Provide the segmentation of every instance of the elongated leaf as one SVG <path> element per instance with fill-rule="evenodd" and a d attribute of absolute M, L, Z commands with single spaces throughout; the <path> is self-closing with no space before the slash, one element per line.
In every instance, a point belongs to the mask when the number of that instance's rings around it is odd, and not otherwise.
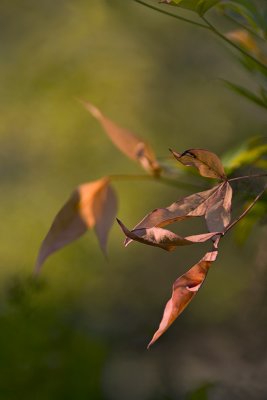
<path fill-rule="evenodd" d="M 118 222 L 122 230 L 127 237 L 131 239 L 147 245 L 159 247 L 167 251 L 173 251 L 178 246 L 182 246 L 205 242 L 213 237 L 219 233 L 217 232 L 207 233 L 190 236 L 184 238 L 168 230 L 163 229 L 154 227 L 155 228 L 142 229 L 138 229 L 131 231 L 128 230 L 121 221 L 117 219 Z"/>
<path fill-rule="evenodd" d="M 136 135 L 129 131 L 121 127 L 103 115 L 101 111 L 89 102 L 82 102 L 85 108 L 90 112 L 92 116 L 96 118 L 102 126 L 104 130 L 115 146 L 123 153 L 131 159 L 139 162 L 145 170 L 149 171 L 156 175 L 160 174 L 160 167 L 150 146 L 144 141 Z"/>
<path fill-rule="evenodd" d="M 197 168 L 200 174 L 205 177 L 220 179 L 225 180 L 226 177 L 222 163 L 217 155 L 207 150 L 201 149 L 189 149 L 182 153 L 179 153 L 171 150 L 172 153 L 177 160 L 186 166 L 192 166 Z"/>
<path fill-rule="evenodd" d="M 159 328 L 154 335 L 148 346 L 148 348 L 165 332 L 186 307 L 196 294 L 203 283 L 205 279 L 209 269 L 211 265 L 216 259 L 218 251 L 214 249 L 214 251 L 206 253 L 204 257 L 196 264 L 184 274 L 181 276 L 174 282 L 173 287 L 171 299 L 166 304 L 162 320 L 159 326 Z"/>
<path fill-rule="evenodd" d="M 225 36 L 232 41 L 240 45 L 248 51 L 253 54 L 257 57 L 260 57 L 261 53 L 261 51 L 257 43 L 249 32 L 243 29 L 239 29 L 227 33 Z"/>
<path fill-rule="evenodd" d="M 241 86 L 234 83 L 228 81 L 224 81 L 225 84 L 233 91 L 251 101 L 259 106 L 264 108 L 266 109 L 267 108 L 267 104 L 266 100 L 261 98 L 260 96 Z"/>
<path fill-rule="evenodd" d="M 225 11 L 226 15 L 230 15 L 232 18 L 256 32 L 260 35 L 266 31 L 266 25 L 262 16 L 259 12 L 258 8 L 255 3 L 250 0 L 246 1 L 244 0 L 234 0 L 230 1 L 222 1 L 220 7 Z"/>
<path fill-rule="evenodd" d="M 205 191 L 199 192 L 181 199 L 173 203 L 169 206 L 165 208 L 160 208 L 156 209 L 144 217 L 134 228 L 134 230 L 143 228 L 162 227 L 166 226 L 166 225 L 192 217 L 199 217 L 205 215 L 206 211 L 209 206 L 209 202 L 215 192 L 219 189 L 220 185 L 218 185 L 211 189 Z M 126 245 L 132 241 L 128 237 L 125 241 Z"/>
<path fill-rule="evenodd" d="M 106 251 L 107 237 L 116 215 L 117 211 L 117 200 L 113 188 L 109 185 L 109 181 L 106 177 L 92 182 L 80 185 L 74 192 L 56 216 L 49 231 L 46 236 L 41 246 L 36 264 L 37 273 L 46 259 L 49 255 L 75 240 L 85 233 L 90 228 L 94 228 L 101 247 L 104 252 Z"/>
<path fill-rule="evenodd" d="M 215 230 L 219 232 L 223 231 L 229 224 L 231 220 L 231 215 L 232 193 L 232 188 L 228 182 L 224 182 L 216 192 L 210 200 L 209 205 L 205 217 L 207 226 L 209 231 L 212 232 Z"/>
<path fill-rule="evenodd" d="M 255 136 L 246 141 L 243 141 L 233 148 L 228 150 L 223 156 L 224 165 L 226 166 L 227 170 L 231 173 L 236 169 L 244 165 L 249 165 L 254 164 L 259 161 L 262 157 L 265 159 L 267 155 L 267 146 L 265 138 L 261 136 Z"/>

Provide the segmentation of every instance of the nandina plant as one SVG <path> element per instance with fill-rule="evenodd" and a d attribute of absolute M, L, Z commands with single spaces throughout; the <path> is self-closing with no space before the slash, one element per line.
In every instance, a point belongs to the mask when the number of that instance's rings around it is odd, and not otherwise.
<path fill-rule="evenodd" d="M 165 162 L 158 159 L 150 145 L 137 135 L 123 128 L 108 118 L 96 107 L 90 103 L 80 100 L 83 106 L 102 126 L 106 134 L 116 147 L 129 158 L 139 163 L 146 173 L 141 175 L 118 175 L 106 176 L 91 182 L 84 183 L 77 187 L 55 218 L 41 246 L 34 270 L 38 273 L 48 256 L 81 236 L 89 229 L 94 229 L 102 251 L 106 253 L 107 242 L 109 231 L 117 216 L 118 211 L 117 196 L 111 182 L 122 179 L 151 179 L 163 184 L 191 189 L 191 194 L 178 200 L 164 208 L 156 208 L 142 219 L 131 231 L 118 218 L 117 221 L 125 237 L 124 245 L 127 246 L 133 241 L 160 248 L 166 251 L 174 251 L 177 247 L 206 242 L 210 242 L 211 248 L 203 257 L 184 274 L 176 279 L 173 285 L 171 297 L 166 305 L 161 322 L 148 347 L 152 345 L 170 326 L 186 307 L 201 287 L 210 268 L 218 255 L 220 240 L 235 226 L 240 225 L 248 213 L 251 217 L 250 226 L 265 216 L 267 209 L 266 189 L 267 147 L 263 137 L 244 143 L 240 147 L 223 157 L 224 162 L 209 149 L 189 149 L 182 152 L 171 150 L 172 158 L 183 168 L 176 177 L 173 173 L 173 166 L 167 156 Z M 242 58 L 243 64 L 252 74 L 267 76 L 267 65 L 263 50 L 258 44 L 258 40 L 264 41 L 267 35 L 266 25 L 262 25 L 258 8 L 245 0 L 226 1 L 214 0 L 162 0 L 166 7 L 173 6 L 187 9 L 197 14 L 201 21 L 192 20 L 140 0 L 135 1 L 160 12 L 190 23 L 210 31 L 238 51 Z M 242 213 L 235 219 L 231 219 L 232 199 L 237 190 L 236 183 L 241 180 L 251 181 L 258 177 L 262 184 L 257 185 L 258 191 L 252 199 L 249 193 L 243 200 L 244 204 Z M 206 225 L 206 232 L 183 237 L 163 228 L 166 226 L 190 218 L 204 218 Z M 239 29 L 224 34 L 218 31 L 206 17 L 206 13 L 215 8 L 226 18 L 237 24 Z M 264 86 L 260 87 L 260 94 L 254 93 L 233 83 L 226 82 L 232 89 L 262 107 L 267 108 L 267 97 Z M 203 190 L 192 193 L 195 187 L 186 171 L 192 169 L 212 183 L 207 185 Z M 248 166 L 256 172 L 249 175 L 241 174 L 243 166 Z M 184 173 L 185 181 L 180 180 Z"/>

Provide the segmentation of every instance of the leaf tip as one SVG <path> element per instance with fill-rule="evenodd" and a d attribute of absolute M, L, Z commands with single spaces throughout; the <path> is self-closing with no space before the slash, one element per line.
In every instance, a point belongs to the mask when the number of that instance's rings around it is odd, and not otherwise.
<path fill-rule="evenodd" d="M 82 99 L 78 99 L 79 102 L 83 105 L 86 110 L 90 112 L 93 117 L 99 120 L 100 119 L 102 118 L 102 114 L 100 110 L 95 106 L 91 103 L 83 100 Z"/>

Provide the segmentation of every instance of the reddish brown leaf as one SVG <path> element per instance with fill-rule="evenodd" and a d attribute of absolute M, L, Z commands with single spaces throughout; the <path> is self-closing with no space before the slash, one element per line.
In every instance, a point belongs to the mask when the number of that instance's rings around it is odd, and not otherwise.
<path fill-rule="evenodd" d="M 92 182 L 80 185 L 73 193 L 66 203 L 56 216 L 49 231 L 46 236 L 41 246 L 36 264 L 37 273 L 46 259 L 49 255 L 83 235 L 89 228 L 94 228 L 101 247 L 105 253 L 108 233 L 116 216 L 117 210 L 117 201 L 115 193 L 113 189 L 109 184 L 108 178 L 103 178 Z"/>
<path fill-rule="evenodd" d="M 209 201 L 219 188 L 221 186 L 219 185 L 211 189 L 194 194 L 181 199 L 176 202 L 171 204 L 169 207 L 156 209 L 144 217 L 142 221 L 135 226 L 134 230 L 137 229 L 157 227 L 163 227 L 169 224 L 186 219 L 192 217 L 199 217 L 205 215 L 206 211 L 210 204 Z M 127 238 L 124 243 L 127 244 L 131 242 L 131 239 Z"/>
<path fill-rule="evenodd" d="M 131 231 L 128 230 L 121 221 L 117 219 L 118 222 L 122 230 L 127 237 L 131 239 L 147 245 L 159 247 L 167 251 L 173 251 L 178 246 L 182 246 L 205 242 L 205 241 L 209 240 L 220 232 L 213 232 L 201 234 L 190 236 L 184 238 L 168 230 L 156 227 L 152 228 L 146 228 L 138 229 Z"/>
<path fill-rule="evenodd" d="M 225 180 L 226 177 L 223 166 L 220 160 L 217 155 L 209 151 L 202 149 L 189 149 L 182 153 L 179 153 L 171 150 L 172 153 L 177 160 L 186 166 L 192 166 L 197 168 L 201 176 L 212 178 L 221 179 Z"/>
<path fill-rule="evenodd" d="M 104 130 L 115 146 L 123 153 L 130 158 L 140 163 L 144 169 L 158 176 L 160 172 L 160 167 L 150 146 L 146 143 L 140 138 L 136 135 L 129 131 L 119 126 L 109 119 L 102 114 L 100 110 L 90 103 L 88 102 L 82 102 L 85 108 L 99 121 L 102 126 Z"/>
<path fill-rule="evenodd" d="M 205 217 L 207 226 L 210 232 L 217 231 L 221 232 L 229 225 L 231 218 L 232 191 L 231 185 L 227 182 L 221 184 L 219 188 L 213 195 L 210 199 L 209 206 L 206 213 Z"/>
<path fill-rule="evenodd" d="M 202 285 L 205 279 L 212 262 L 216 260 L 217 255 L 218 251 L 214 249 L 214 251 L 206 253 L 204 257 L 188 271 L 183 275 L 178 278 L 174 283 L 173 288 L 172 295 L 171 299 L 167 303 L 164 312 L 163 317 L 158 329 L 154 335 L 148 346 L 148 348 L 165 332 L 186 307 L 196 294 L 199 289 Z"/>

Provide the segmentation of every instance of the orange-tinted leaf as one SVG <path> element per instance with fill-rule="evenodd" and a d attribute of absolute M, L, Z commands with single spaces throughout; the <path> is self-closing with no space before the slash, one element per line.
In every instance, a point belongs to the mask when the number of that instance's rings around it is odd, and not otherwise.
<path fill-rule="evenodd" d="M 160 173 L 160 167 L 155 157 L 154 153 L 148 144 L 144 142 L 141 138 L 129 131 L 119 126 L 115 123 L 103 115 L 101 111 L 89 102 L 82 102 L 85 108 L 99 121 L 102 126 L 104 130 L 115 146 L 123 153 L 130 158 L 140 163 L 144 169 L 157 175 Z"/>
<path fill-rule="evenodd" d="M 83 235 L 89 228 L 94 228 L 101 247 L 105 253 L 108 233 L 116 216 L 117 210 L 117 201 L 115 193 L 113 189 L 109 184 L 108 178 L 104 178 L 92 182 L 80 185 L 72 194 L 70 198 L 56 216 L 49 231 L 46 236 L 41 246 L 36 264 L 37 273 L 46 259 L 49 255 Z"/>
<path fill-rule="evenodd" d="M 184 238 L 168 230 L 156 227 L 152 228 L 148 228 L 138 229 L 131 231 L 128 230 L 121 221 L 117 219 L 118 222 L 122 230 L 127 237 L 131 239 L 147 245 L 159 247 L 167 251 L 173 251 L 178 246 L 183 246 L 198 243 L 204 242 L 210 239 L 218 233 L 218 232 L 200 234 L 187 237 Z"/>
<path fill-rule="evenodd" d="M 221 186 L 219 185 L 211 189 L 194 194 L 181 199 L 176 202 L 165 208 L 160 208 L 156 209 L 143 218 L 143 220 L 135 226 L 134 230 L 137 229 L 157 227 L 162 227 L 172 223 L 186 219 L 186 218 L 203 216 L 206 212 L 209 205 L 209 201 L 219 188 Z M 124 244 L 128 244 L 132 239 L 127 238 Z"/>
<path fill-rule="evenodd" d="M 201 149 L 189 149 L 182 153 L 179 153 L 171 150 L 172 153 L 177 160 L 186 166 L 191 166 L 196 167 L 199 171 L 200 175 L 211 178 L 221 179 L 225 180 L 226 177 L 223 166 L 220 160 L 217 155 L 207 150 Z"/>
<path fill-rule="evenodd" d="M 243 29 L 239 29 L 241 30 L 235 30 L 227 33 L 226 36 L 227 38 L 240 45 L 250 52 L 257 56 L 261 55 L 261 51 L 258 45 L 252 36 L 249 32 Z"/>
<path fill-rule="evenodd" d="M 207 227 L 210 232 L 216 231 L 221 232 L 229 225 L 231 218 L 232 191 L 231 185 L 227 182 L 224 182 L 214 194 L 210 200 L 210 204 L 208 208 L 205 216 Z"/>
<path fill-rule="evenodd" d="M 188 271 L 176 280 L 173 285 L 172 297 L 167 303 L 164 312 L 163 317 L 158 329 L 154 335 L 148 346 L 148 348 L 165 332 L 186 307 L 196 294 L 199 289 L 203 283 L 205 279 L 212 262 L 216 260 L 217 255 L 218 251 L 214 249 L 214 251 L 206 253 L 204 257 Z"/>

